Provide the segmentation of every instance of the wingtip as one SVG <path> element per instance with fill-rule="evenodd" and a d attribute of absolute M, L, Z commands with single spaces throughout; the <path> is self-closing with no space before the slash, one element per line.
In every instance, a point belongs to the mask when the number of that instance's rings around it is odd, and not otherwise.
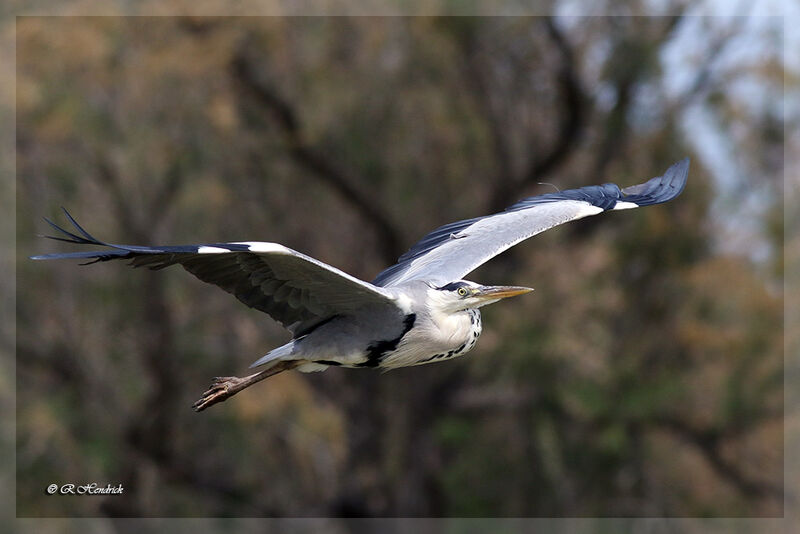
<path fill-rule="evenodd" d="M 679 169 L 682 171 L 686 171 L 687 173 L 690 165 L 690 158 L 687 156 L 675 163 L 669 168 L 672 169 Z"/>
<path fill-rule="evenodd" d="M 675 195 L 676 196 L 681 193 L 688 179 L 688 174 L 690 166 L 690 160 L 688 156 L 674 164 L 665 172 L 664 176 L 671 184 L 675 184 L 679 190 Z"/>
<path fill-rule="evenodd" d="M 654 179 L 658 185 L 659 192 L 653 196 L 654 203 L 661 203 L 669 201 L 679 196 L 683 191 L 688 180 L 688 176 L 690 161 L 688 157 L 684 158 L 671 165 L 660 178 Z"/>
<path fill-rule="evenodd" d="M 631 197 L 630 201 L 635 203 L 640 206 L 657 204 L 669 201 L 680 195 L 683 191 L 687 182 L 690 163 L 689 157 L 686 157 L 674 163 L 660 176 L 651 179 L 644 183 L 624 188 L 622 192 L 625 197 Z"/>

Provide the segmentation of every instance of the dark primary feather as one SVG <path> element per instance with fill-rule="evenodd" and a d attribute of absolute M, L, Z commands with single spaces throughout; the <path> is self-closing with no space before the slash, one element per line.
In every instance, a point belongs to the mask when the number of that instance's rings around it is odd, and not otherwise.
<path fill-rule="evenodd" d="M 397 263 L 383 271 L 373 280 L 373 284 L 380 286 L 391 284 L 393 279 L 407 269 L 412 261 L 423 256 L 454 238 L 463 230 L 484 219 L 505 213 L 526 210 L 540 205 L 569 200 L 583 201 L 604 210 L 613 209 L 618 201 L 634 203 L 639 206 L 644 206 L 666 202 L 678 196 L 684 188 L 688 174 L 689 159 L 685 158 L 670 167 L 662 176 L 651 179 L 645 183 L 620 189 L 617 185 L 609 183 L 550 193 L 524 199 L 510 206 L 500 213 L 453 222 L 440 227 L 425 236 L 398 259 Z"/>
<path fill-rule="evenodd" d="M 182 253 L 196 253 L 200 247 L 209 246 L 224 248 L 233 251 L 247 251 L 248 247 L 244 245 L 219 243 L 178 246 L 147 247 L 141 246 L 112 244 L 97 239 L 82 228 L 63 206 L 62 211 L 75 228 L 83 237 L 77 235 L 56 224 L 48 218 L 43 218 L 52 228 L 67 237 L 47 236 L 42 236 L 49 239 L 75 244 L 93 245 L 111 248 L 115 250 L 73 252 L 48 254 L 32 256 L 31 259 L 37 260 L 81 258 L 90 258 L 96 261 L 106 261 L 118 259 L 132 258 L 138 255 L 158 255 Z M 176 262 L 167 263 L 160 265 L 164 260 L 152 261 L 151 269 L 159 269 Z"/>
<path fill-rule="evenodd" d="M 74 227 L 75 233 L 61 227 L 46 218 L 47 223 L 62 236 L 44 236 L 51 239 L 76 244 L 102 246 L 107 250 L 59 253 L 33 256 L 36 260 L 59 259 L 89 259 L 93 262 L 126 259 L 135 267 L 145 267 L 155 270 L 178 264 L 204 282 L 216 285 L 235 296 L 246 305 L 268 314 L 299 336 L 334 316 L 347 313 L 370 305 L 395 306 L 394 302 L 377 288 L 302 254 L 277 244 L 267 244 L 275 250 L 265 251 L 250 251 L 251 245 L 243 243 L 215 243 L 175 246 L 163 246 L 149 247 L 106 243 L 88 234 L 65 209 L 66 217 Z M 215 247 L 230 252 L 200 253 L 202 247 Z"/>

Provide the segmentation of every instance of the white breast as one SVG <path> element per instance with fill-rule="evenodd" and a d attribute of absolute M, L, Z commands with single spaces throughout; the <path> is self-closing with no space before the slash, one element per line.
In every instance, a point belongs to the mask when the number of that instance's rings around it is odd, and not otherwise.
<path fill-rule="evenodd" d="M 460 313 L 432 315 L 431 321 L 427 321 L 419 328 L 415 328 L 405 336 L 394 353 L 389 356 L 381 363 L 381 367 L 388 368 L 393 368 L 417 365 L 450 359 L 467 353 L 474 347 L 482 330 L 482 326 L 480 312 L 476 309 L 470 309 Z"/>

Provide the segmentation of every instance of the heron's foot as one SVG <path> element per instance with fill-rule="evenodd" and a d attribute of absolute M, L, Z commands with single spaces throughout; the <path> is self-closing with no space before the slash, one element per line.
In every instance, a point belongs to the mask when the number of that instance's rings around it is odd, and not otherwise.
<path fill-rule="evenodd" d="M 244 389 L 264 379 L 287 370 L 297 367 L 302 362 L 294 360 L 288 361 L 281 361 L 270 367 L 261 371 L 245 377 L 216 377 L 209 388 L 198 401 L 193 404 L 194 410 L 198 412 L 204 410 L 210 406 L 223 401 Z"/>
<path fill-rule="evenodd" d="M 204 392 L 201 398 L 192 405 L 193 409 L 198 412 L 204 410 L 210 406 L 223 401 L 243 389 L 242 384 L 247 380 L 237 377 L 216 377 L 212 382 L 208 390 Z"/>

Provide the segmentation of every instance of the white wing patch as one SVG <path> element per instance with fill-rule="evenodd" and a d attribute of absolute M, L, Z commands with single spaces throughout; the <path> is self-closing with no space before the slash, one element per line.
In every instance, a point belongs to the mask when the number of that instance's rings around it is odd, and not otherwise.
<path fill-rule="evenodd" d="M 613 209 L 614 210 L 618 210 L 631 209 L 639 207 L 638 204 L 637 204 L 630 202 L 621 201 L 617 201 Z"/>
<path fill-rule="evenodd" d="M 600 213 L 604 211 L 604 209 L 600 207 L 587 203 L 589 202 L 577 201 L 584 204 L 574 216 L 574 217 L 565 220 L 565 222 L 569 220 L 574 220 L 589 216 L 595 215 Z M 616 204 L 619 205 L 619 202 Z"/>
<path fill-rule="evenodd" d="M 248 246 L 250 252 L 259 252 L 268 253 L 272 252 L 277 253 L 292 253 L 284 246 L 276 243 L 266 242 L 237 242 L 232 244 L 244 245 Z"/>
<path fill-rule="evenodd" d="M 234 242 L 228 244 L 235 245 L 243 245 L 247 246 L 250 252 L 259 253 L 276 253 L 293 254 L 287 247 L 276 243 L 266 242 Z M 237 252 L 226 248 L 211 246 L 200 246 L 197 251 L 198 253 L 203 254 L 220 253 Z"/>

